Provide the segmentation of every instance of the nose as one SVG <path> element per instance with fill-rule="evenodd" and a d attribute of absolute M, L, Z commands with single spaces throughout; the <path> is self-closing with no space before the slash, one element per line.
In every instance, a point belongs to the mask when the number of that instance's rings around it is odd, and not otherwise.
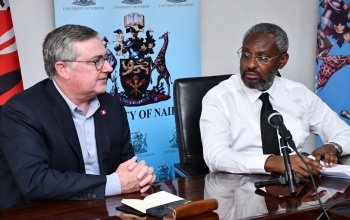
<path fill-rule="evenodd" d="M 246 64 L 249 68 L 253 69 L 257 67 L 258 65 L 258 63 L 255 57 L 251 57 L 250 59 L 246 60 Z"/>
<path fill-rule="evenodd" d="M 107 60 L 104 60 L 104 64 L 103 69 L 105 72 L 112 72 L 113 71 L 113 67 L 111 65 Z"/>

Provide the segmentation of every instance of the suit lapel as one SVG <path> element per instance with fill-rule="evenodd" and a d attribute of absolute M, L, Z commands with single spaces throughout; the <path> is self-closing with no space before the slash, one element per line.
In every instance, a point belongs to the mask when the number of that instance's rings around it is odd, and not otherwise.
<path fill-rule="evenodd" d="M 49 108 L 52 115 L 58 125 L 73 149 L 76 154 L 79 161 L 81 171 L 85 173 L 84 163 L 81 150 L 80 144 L 74 123 L 72 117 L 71 113 L 68 106 L 63 98 L 59 93 L 51 80 L 49 80 L 46 87 L 46 90 L 48 98 Z"/>
<path fill-rule="evenodd" d="M 107 130 L 108 123 L 106 123 L 108 120 L 108 111 L 104 105 L 104 102 L 100 99 L 99 98 L 100 104 L 100 108 L 95 112 L 94 116 L 95 130 L 96 144 L 98 155 L 100 170 L 100 174 L 104 175 L 107 174 L 106 168 L 103 164 L 107 164 L 102 161 L 107 157 L 103 155 L 110 153 L 109 152 L 109 149 L 110 145 L 108 141 L 106 141 L 111 139 L 108 137 L 108 128 Z"/>

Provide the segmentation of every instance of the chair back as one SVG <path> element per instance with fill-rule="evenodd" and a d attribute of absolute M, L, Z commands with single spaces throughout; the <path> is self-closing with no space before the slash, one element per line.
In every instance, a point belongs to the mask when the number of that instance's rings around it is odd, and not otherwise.
<path fill-rule="evenodd" d="M 209 170 L 203 159 L 203 151 L 201 139 L 199 123 L 202 107 L 202 100 L 204 96 L 210 89 L 224 80 L 228 79 L 232 75 L 218 75 L 214 76 L 182 78 L 174 80 L 174 108 L 176 128 L 178 144 L 180 159 L 180 163 L 185 164 L 198 174 L 205 174 L 209 172 Z"/>

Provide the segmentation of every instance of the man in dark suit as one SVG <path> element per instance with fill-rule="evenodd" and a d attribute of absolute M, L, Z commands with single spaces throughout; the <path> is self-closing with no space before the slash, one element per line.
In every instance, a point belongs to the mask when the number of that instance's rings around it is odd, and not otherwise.
<path fill-rule="evenodd" d="M 97 32 L 88 27 L 77 25 L 66 25 L 56 29 L 47 35 L 43 44 L 43 52 L 45 69 L 49 77 L 30 88 L 12 97 L 2 108 L 0 127 L 0 208 L 6 208 L 46 200 L 69 200 L 102 199 L 106 196 L 138 191 L 145 192 L 155 180 L 154 168 L 146 166 L 145 160 L 138 163 L 131 144 L 129 126 L 125 110 L 119 100 L 105 92 L 107 77 L 112 68 L 108 61 L 108 54 Z"/>

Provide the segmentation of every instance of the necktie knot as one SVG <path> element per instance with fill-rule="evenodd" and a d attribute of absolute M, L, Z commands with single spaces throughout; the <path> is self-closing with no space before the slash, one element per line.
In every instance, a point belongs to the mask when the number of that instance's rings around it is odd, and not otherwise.
<path fill-rule="evenodd" d="M 263 103 L 270 103 L 269 98 L 269 94 L 267 93 L 262 93 L 259 98 Z"/>

